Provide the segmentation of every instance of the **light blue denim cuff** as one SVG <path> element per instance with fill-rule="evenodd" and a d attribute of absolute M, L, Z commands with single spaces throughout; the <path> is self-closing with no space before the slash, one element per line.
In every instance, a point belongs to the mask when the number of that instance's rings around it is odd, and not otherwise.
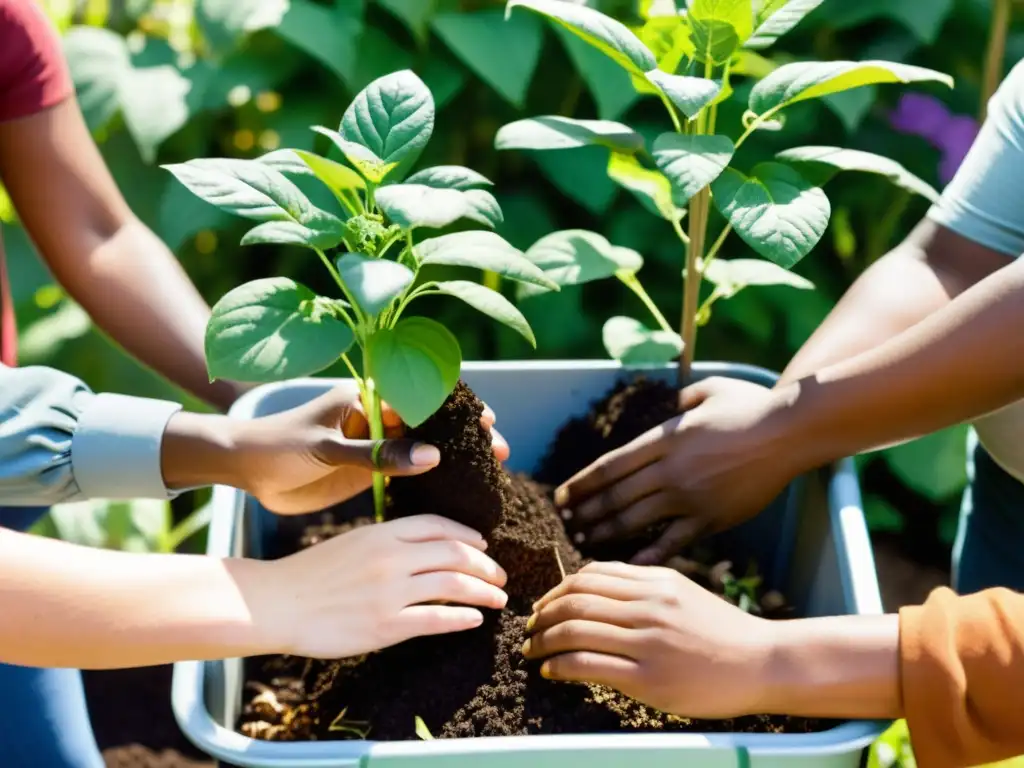
<path fill-rule="evenodd" d="M 106 393 L 95 395 L 82 412 L 71 441 L 71 470 L 81 495 L 86 498 L 130 499 L 135 498 L 172 498 L 178 494 L 167 489 L 161 472 L 161 444 L 168 421 L 183 406 L 171 402 Z"/>

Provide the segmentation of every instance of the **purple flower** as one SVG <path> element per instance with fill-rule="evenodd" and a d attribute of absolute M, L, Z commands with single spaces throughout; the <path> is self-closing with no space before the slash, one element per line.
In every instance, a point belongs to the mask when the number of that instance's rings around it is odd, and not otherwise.
<path fill-rule="evenodd" d="M 896 108 L 889 116 L 890 125 L 894 130 L 909 135 L 919 136 L 941 152 L 938 174 L 943 185 L 951 180 L 965 157 L 977 135 L 979 128 L 977 121 L 967 115 L 953 115 L 941 101 L 928 95 L 909 93 L 901 97 Z"/>

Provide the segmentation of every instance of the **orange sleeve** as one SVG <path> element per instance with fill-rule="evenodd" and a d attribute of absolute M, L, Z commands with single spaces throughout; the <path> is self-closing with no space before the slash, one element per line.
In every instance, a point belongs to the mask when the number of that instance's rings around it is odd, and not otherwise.
<path fill-rule="evenodd" d="M 1001 588 L 961 597 L 946 587 L 935 590 L 923 605 L 903 608 L 900 613 L 901 694 L 917 763 L 924 768 L 965 768 L 1024 754 L 1024 596 Z"/>

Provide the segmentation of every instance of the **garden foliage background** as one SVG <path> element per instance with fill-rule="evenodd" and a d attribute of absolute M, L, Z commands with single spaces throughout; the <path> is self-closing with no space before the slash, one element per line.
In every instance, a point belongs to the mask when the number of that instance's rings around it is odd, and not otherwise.
<path fill-rule="evenodd" d="M 245 279 L 284 274 L 326 291 L 325 274 L 307 250 L 277 246 L 239 247 L 246 223 L 215 210 L 186 191 L 158 164 L 211 156 L 252 157 L 280 146 L 326 150 L 310 125 L 336 126 L 351 96 L 375 77 L 410 66 L 431 86 L 439 106 L 437 129 L 422 164 L 460 163 L 491 177 L 506 218 L 499 232 L 523 250 L 552 229 L 587 227 L 646 255 L 642 282 L 669 318 L 680 316 L 681 252 L 667 222 L 655 220 L 605 175 L 606 150 L 594 147 L 555 153 L 496 153 L 494 132 L 509 120 L 542 114 L 623 119 L 647 133 L 667 130 L 660 104 L 636 95 L 627 77 L 593 50 L 526 13 L 504 21 L 504 0 L 40 0 L 59 27 L 88 123 L 129 204 L 174 250 L 210 304 Z M 898 102 L 900 90 L 870 86 L 790 109 L 782 134 L 760 133 L 757 144 L 766 159 L 784 146 L 823 144 L 870 150 L 893 158 L 939 189 L 947 181 L 976 132 L 992 0 L 827 0 L 794 31 L 782 39 L 763 68 L 794 59 L 883 59 L 932 67 L 955 76 L 955 90 L 918 88 Z M 748 362 L 780 370 L 856 276 L 900 239 L 925 212 L 927 203 L 870 174 L 841 174 L 830 185 L 833 220 L 819 247 L 795 270 L 813 280 L 819 290 L 752 289 L 716 306 L 715 319 L 701 334 L 697 358 Z M 92 327 L 87 317 L 54 286 L 19 227 L 5 226 L 25 363 L 51 364 L 76 374 L 100 390 L 166 397 L 184 396 L 131 361 Z M 901 535 L 921 558 L 941 564 L 953 535 L 956 509 L 964 482 L 964 429 L 958 428 L 860 460 L 870 526 L 877 532 Z M 536 354 L 512 332 L 453 301 L 435 311 L 457 333 L 467 359 L 604 358 L 600 326 L 612 314 L 633 314 L 637 299 L 612 280 L 533 299 L 521 305 L 539 338 Z M 173 546 L 165 520 L 135 513 L 136 506 L 101 507 L 93 516 L 57 513 L 50 532 L 109 545 L 154 548 Z M 665 0 L 578 0 L 629 21 L 642 5 Z M 1011 28 L 1001 75 L 1024 54 L 1024 28 Z M 720 126 L 740 126 L 740 97 L 721 110 Z M 7 225 L 17 218 L 0 189 L 0 216 Z M 744 255 L 742 242 L 734 238 L 726 247 L 726 257 Z"/>

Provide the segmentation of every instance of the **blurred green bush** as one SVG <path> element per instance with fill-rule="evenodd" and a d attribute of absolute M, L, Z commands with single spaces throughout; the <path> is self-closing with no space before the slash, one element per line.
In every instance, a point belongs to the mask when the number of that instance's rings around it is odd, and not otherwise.
<path fill-rule="evenodd" d="M 252 157 L 280 146 L 326 150 L 311 124 L 336 125 L 351 96 L 369 81 L 391 71 L 412 67 L 431 88 L 440 106 L 436 131 L 423 164 L 464 164 L 492 178 L 506 218 L 500 234 L 522 249 L 553 229 L 580 227 L 599 231 L 615 243 L 640 250 L 646 257 L 644 281 L 669 318 L 680 314 L 681 255 L 667 223 L 655 221 L 605 176 L 605 150 L 592 147 L 560 153 L 496 153 L 491 144 L 497 127 L 520 117 L 553 113 L 577 117 L 623 118 L 652 134 L 666 129 L 659 104 L 640 98 L 617 67 L 588 64 L 599 53 L 522 13 L 505 22 L 502 0 L 41 0 L 59 27 L 85 116 L 130 206 L 173 248 L 209 302 L 247 279 L 284 274 L 329 291 L 321 271 L 303 250 L 274 246 L 241 248 L 237 243 L 247 224 L 221 213 L 184 190 L 159 164 L 209 156 Z M 855 277 L 901 238 L 926 211 L 926 203 L 869 174 L 846 174 L 831 183 L 832 223 L 820 246 L 796 269 L 820 287 L 817 293 L 770 288 L 746 292 L 716 310 L 717 320 L 703 332 L 697 358 L 742 361 L 780 370 Z M 954 115 L 977 116 L 992 0 L 827 0 L 765 59 L 752 58 L 749 67 L 768 68 L 792 59 L 885 59 L 934 67 L 956 77 L 955 91 L 934 90 Z M 142 395 L 184 397 L 101 338 L 79 308 L 54 287 L 19 228 L 5 227 L 26 363 L 46 363 L 74 372 L 96 388 Z M 941 558 L 951 539 L 959 495 L 964 483 L 964 430 L 960 427 L 881 454 L 859 458 L 873 529 L 908 534 L 927 552 Z M 871 87 L 800 105 L 788 114 L 783 139 L 756 142 L 765 159 L 784 145 L 823 144 L 869 150 L 894 158 L 929 183 L 941 187 L 940 151 L 921 138 L 893 130 L 888 122 L 898 91 Z M 601 325 L 610 314 L 631 314 L 636 299 L 612 285 L 597 284 L 531 300 L 523 305 L 544 357 L 602 358 Z M 474 318 L 472 311 L 453 304 L 437 311 L 457 331 L 467 359 L 522 358 L 535 354 L 512 331 Z M 578 0 L 629 21 L 641 7 L 673 0 Z M 1024 31 L 1014 28 L 1009 36 L 1003 72 L 1024 53 Z M 0 217 L 8 224 L 17 217 L 0 193 Z M 741 255 L 742 243 L 735 239 L 726 256 Z M 738 115 L 722 114 L 722 124 L 740 124 Z"/>

